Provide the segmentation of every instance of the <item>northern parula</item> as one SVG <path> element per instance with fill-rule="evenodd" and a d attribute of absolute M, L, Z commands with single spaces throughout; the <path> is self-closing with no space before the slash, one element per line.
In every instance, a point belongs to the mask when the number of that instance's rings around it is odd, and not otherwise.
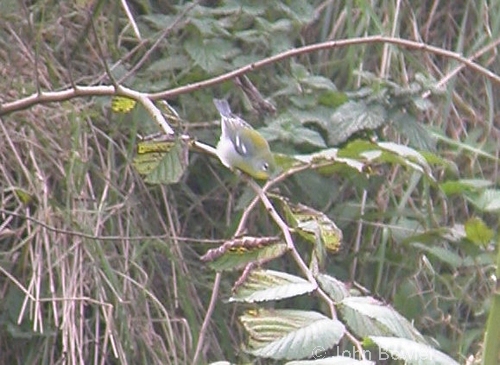
<path fill-rule="evenodd" d="M 238 169 L 257 179 L 265 180 L 269 178 L 275 167 L 275 162 L 268 143 L 266 139 L 241 118 L 231 112 L 230 106 L 226 100 L 213 99 L 213 101 L 221 116 L 221 135 L 216 149 L 218 157 L 224 165 L 230 169 Z"/>

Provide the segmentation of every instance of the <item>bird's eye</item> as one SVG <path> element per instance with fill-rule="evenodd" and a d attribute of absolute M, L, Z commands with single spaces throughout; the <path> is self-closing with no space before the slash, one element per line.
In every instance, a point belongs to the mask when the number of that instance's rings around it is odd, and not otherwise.
<path fill-rule="evenodd" d="M 269 169 L 269 164 L 266 162 L 264 162 L 262 166 L 262 168 L 265 172 L 266 171 Z"/>

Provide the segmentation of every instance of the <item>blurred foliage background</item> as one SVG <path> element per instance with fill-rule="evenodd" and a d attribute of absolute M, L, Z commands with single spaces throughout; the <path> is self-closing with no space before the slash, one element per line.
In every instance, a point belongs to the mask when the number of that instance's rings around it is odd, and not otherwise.
<path fill-rule="evenodd" d="M 158 127 L 141 107 L 128 114 L 112 113 L 108 96 L 36 105 L 0 118 L 0 363 L 11 364 L 99 363 L 104 364 L 190 364 L 212 289 L 214 273 L 198 258 L 230 237 L 251 194 L 245 183 L 210 156 L 193 153 L 180 183 L 160 186 L 147 184 L 132 166 L 138 136 L 158 132 Z M 233 109 L 270 139 L 273 151 L 291 155 L 309 153 L 347 144 L 353 137 L 398 142 L 443 158 L 432 172 L 437 183 L 431 184 L 400 164 L 379 164 L 364 175 L 343 173 L 324 175 L 310 169 L 287 179 L 277 188 L 293 202 L 306 204 L 327 214 L 344 231 L 342 251 L 328 257 L 325 270 L 339 279 L 357 286 L 393 305 L 423 333 L 435 339 L 442 350 L 461 362 L 480 351 L 493 280 L 493 232 L 497 232 L 498 124 L 498 86 L 475 70 L 460 67 L 457 61 L 429 52 L 378 43 L 328 49 L 283 60 L 246 75 L 266 99 L 276 106 L 276 114 L 256 110 L 238 86 L 230 82 L 180 95 L 169 101 L 183 120 L 173 128 L 214 146 L 219 135 L 218 118 L 212 98 L 229 98 Z M 72 86 L 110 84 L 109 68 L 114 80 L 136 90 L 150 92 L 166 90 L 213 77 L 286 50 L 323 41 L 383 35 L 419 41 L 472 58 L 498 75 L 500 1 L 298 1 L 104 1 L 3 0 L 0 5 L 0 102 L 11 102 L 38 91 L 61 90 Z M 203 361 L 250 361 L 239 345 L 245 339 L 236 318 L 242 307 L 219 300 L 203 346 Z M 279 232 L 261 207 L 251 215 L 246 228 L 252 234 L 272 235 Z M 223 275 L 221 298 L 227 298 L 238 273 Z M 307 309 L 318 305 L 309 298 L 297 298 L 294 306 Z M 276 270 L 293 271 L 286 259 L 271 263 Z M 482 232 L 479 238 L 466 233 L 467 226 Z"/>

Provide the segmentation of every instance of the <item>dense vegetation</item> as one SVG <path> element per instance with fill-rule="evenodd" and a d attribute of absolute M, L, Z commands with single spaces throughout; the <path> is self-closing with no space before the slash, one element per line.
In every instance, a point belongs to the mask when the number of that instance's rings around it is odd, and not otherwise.
<path fill-rule="evenodd" d="M 337 364 L 335 356 L 351 357 L 350 364 L 361 364 L 363 359 L 382 363 L 417 363 L 429 355 L 428 364 L 497 363 L 500 353 L 500 308 L 498 288 L 498 216 L 499 102 L 495 99 L 499 86 L 500 1 L 486 1 L 261 1 L 30 1 L 1 0 L 0 15 L 0 364 L 186 364 L 224 361 L 239 364 Z M 227 170 L 211 153 L 219 135 L 218 115 L 211 99 L 227 97 L 233 109 L 269 139 L 282 174 L 265 184 Z M 142 139 L 158 132 L 167 133 L 171 127 L 176 137 Z"/>

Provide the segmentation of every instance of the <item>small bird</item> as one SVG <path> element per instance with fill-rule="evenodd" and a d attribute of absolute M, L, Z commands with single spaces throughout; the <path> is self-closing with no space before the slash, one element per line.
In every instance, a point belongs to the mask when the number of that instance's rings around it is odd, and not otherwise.
<path fill-rule="evenodd" d="M 230 106 L 226 100 L 213 99 L 213 101 L 221 116 L 221 135 L 216 149 L 218 157 L 225 166 L 232 170 L 238 169 L 257 179 L 264 180 L 268 180 L 275 167 L 275 162 L 268 143 L 266 139 L 241 118 L 231 112 Z"/>

